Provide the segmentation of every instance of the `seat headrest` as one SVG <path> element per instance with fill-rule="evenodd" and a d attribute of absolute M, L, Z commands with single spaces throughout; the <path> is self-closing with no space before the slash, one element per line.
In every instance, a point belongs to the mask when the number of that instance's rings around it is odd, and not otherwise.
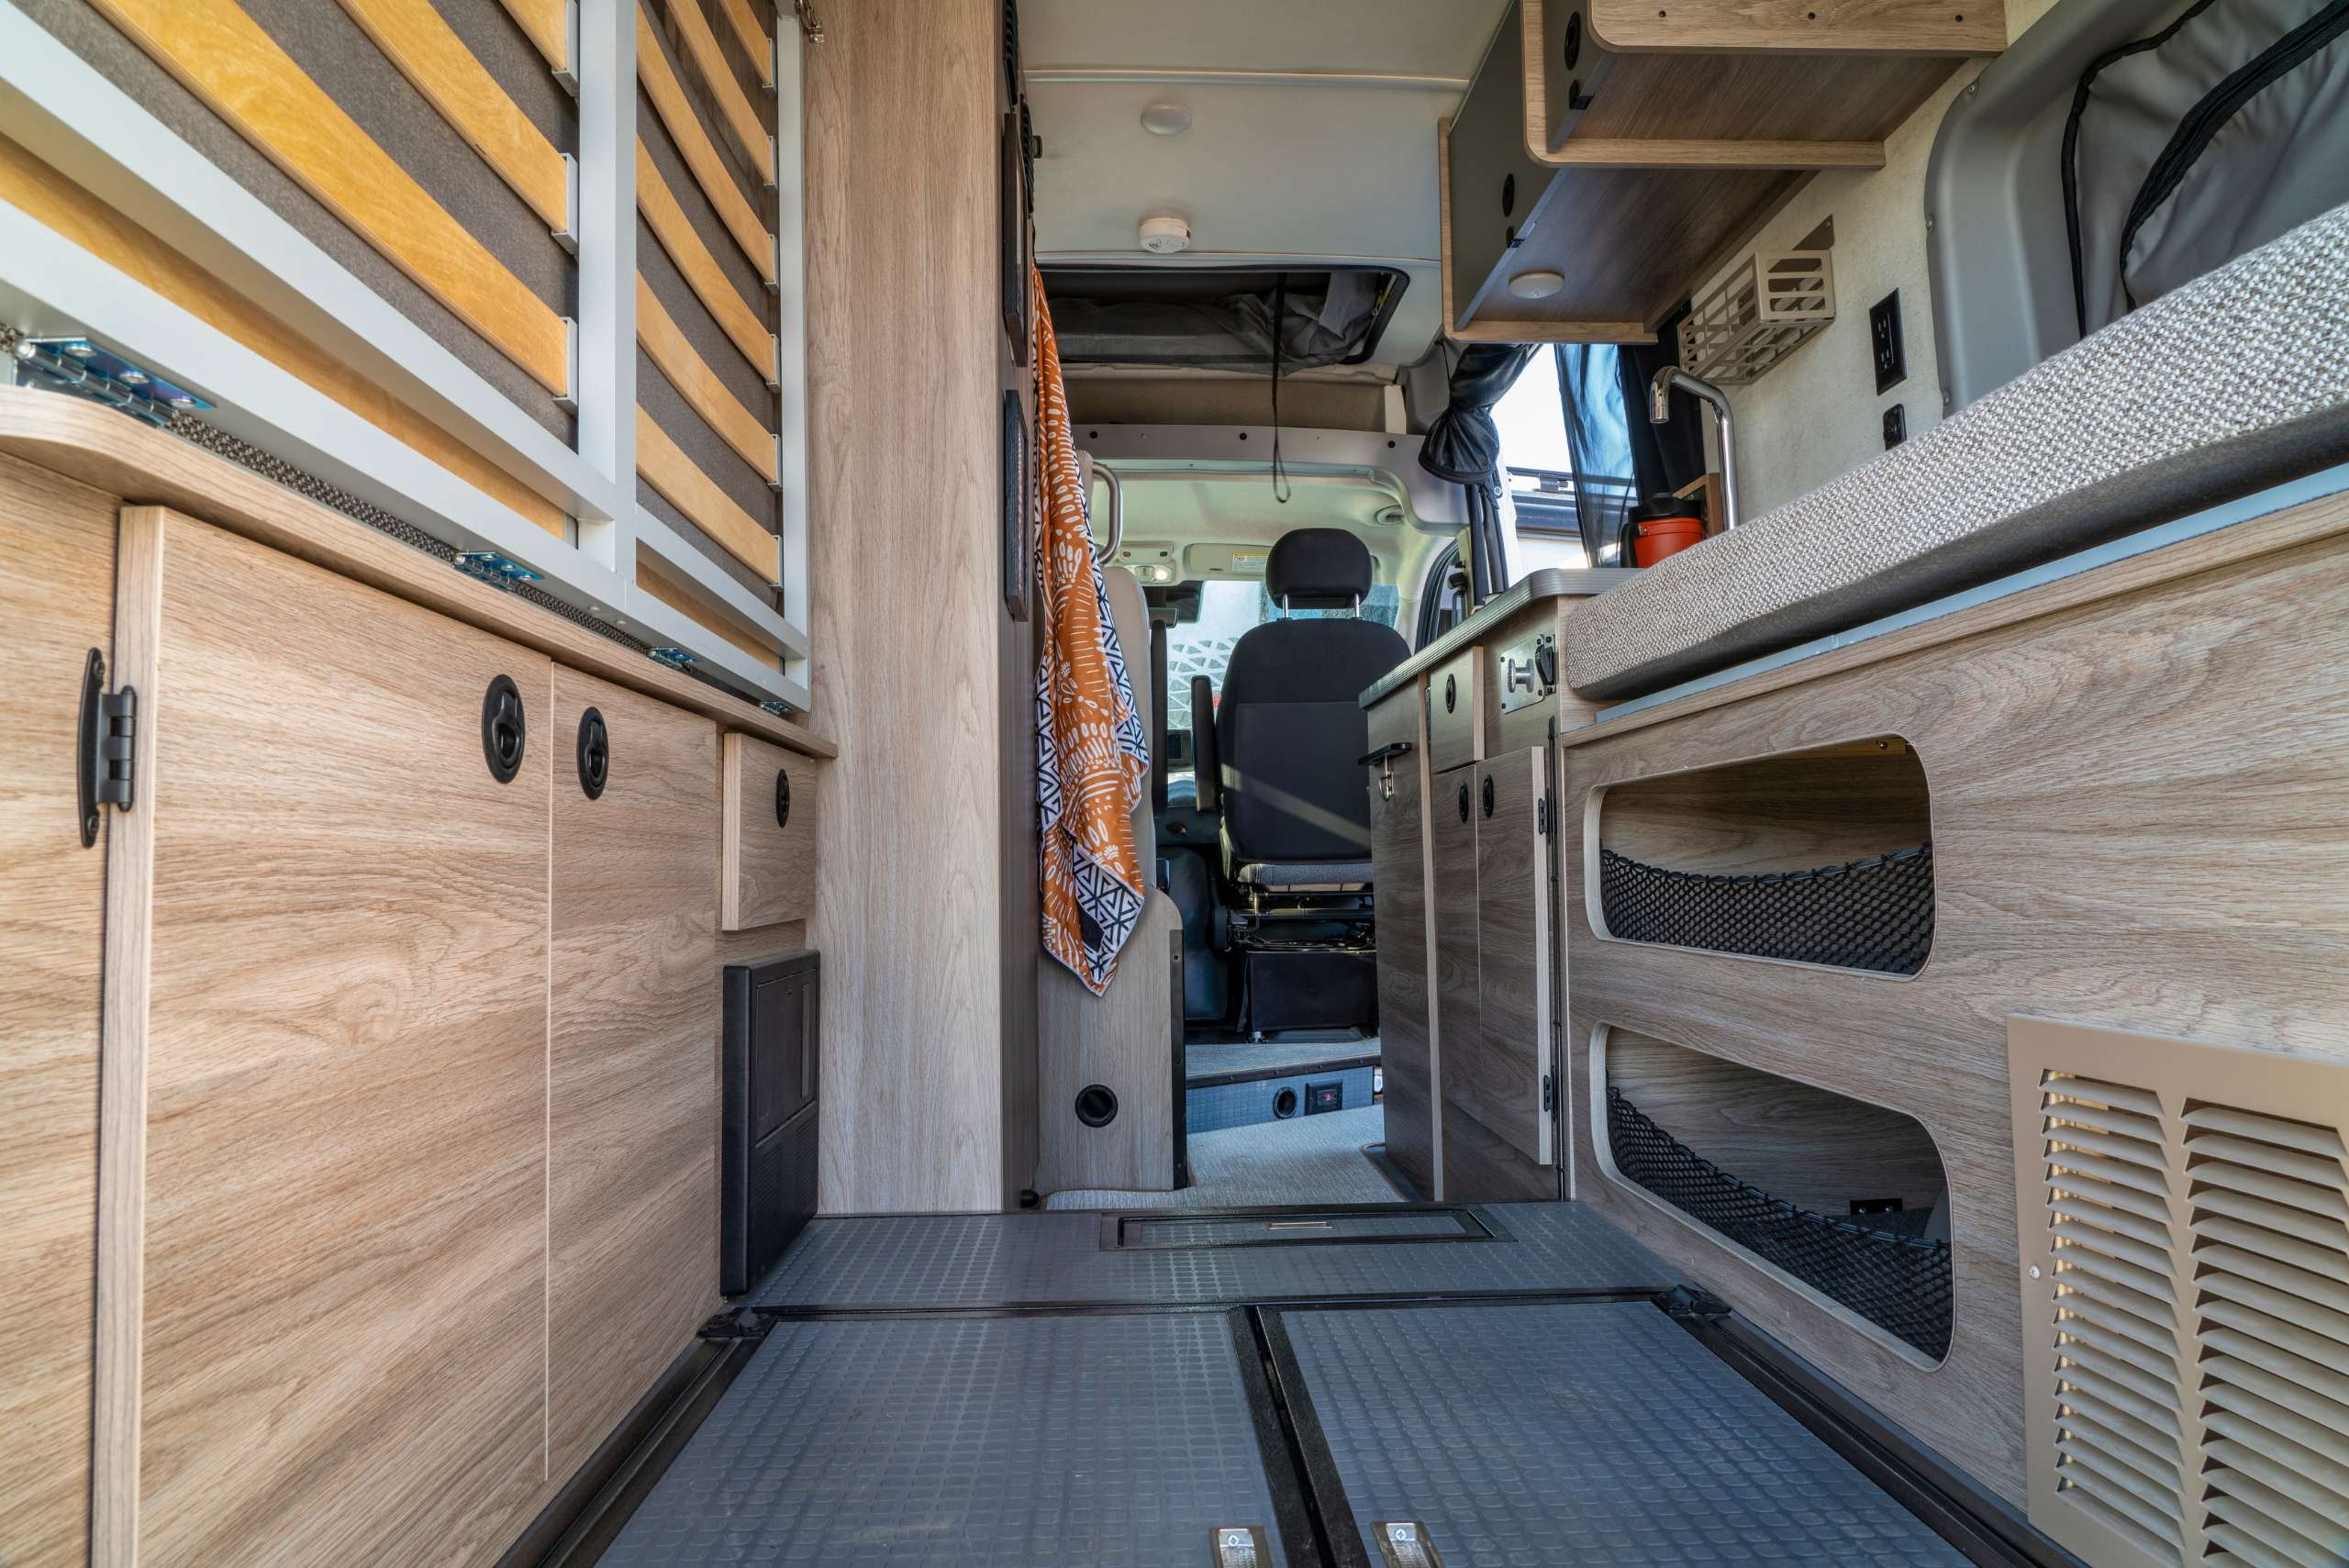
<path fill-rule="evenodd" d="M 1358 598 L 1367 598 L 1374 581 L 1374 565 L 1369 550 L 1358 538 L 1341 528 L 1297 528 L 1284 535 L 1272 548 L 1266 564 L 1265 584 L 1268 595 L 1277 605 L 1286 596 L 1291 609 L 1341 609 L 1353 607 Z"/>

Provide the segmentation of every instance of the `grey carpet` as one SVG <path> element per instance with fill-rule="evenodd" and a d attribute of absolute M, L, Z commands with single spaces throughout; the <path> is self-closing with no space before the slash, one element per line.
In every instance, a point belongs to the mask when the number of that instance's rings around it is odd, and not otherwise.
<path fill-rule="evenodd" d="M 1375 1036 L 1365 1039 L 1345 1038 L 1328 1040 L 1191 1044 L 1186 1048 L 1186 1075 L 1192 1080 L 1237 1073 L 1274 1073 L 1288 1068 L 1301 1068 L 1325 1062 L 1376 1058 L 1380 1055 L 1380 1043 Z"/>
<path fill-rule="evenodd" d="M 1319 1203 L 1350 1204 L 1397 1202 L 1401 1196 L 1361 1151 L 1364 1145 L 1384 1141 L 1384 1107 L 1371 1106 L 1258 1123 L 1189 1135 L 1188 1147 L 1195 1185 L 1176 1192 L 1063 1191 L 1047 1195 L 1046 1207 L 1056 1210 L 1137 1207 L 1208 1208 Z"/>

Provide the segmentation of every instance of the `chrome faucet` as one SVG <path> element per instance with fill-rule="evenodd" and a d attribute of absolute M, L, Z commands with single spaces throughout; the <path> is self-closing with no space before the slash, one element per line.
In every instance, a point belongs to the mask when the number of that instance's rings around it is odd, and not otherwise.
<path fill-rule="evenodd" d="M 1731 411 L 1726 395 L 1720 388 L 1691 374 L 1677 366 L 1666 365 L 1656 372 L 1650 387 L 1650 419 L 1653 425 L 1670 422 L 1670 393 L 1675 388 L 1689 393 L 1709 406 L 1717 419 L 1720 453 L 1724 518 L 1720 519 L 1724 531 L 1734 528 L 1740 520 Z"/>

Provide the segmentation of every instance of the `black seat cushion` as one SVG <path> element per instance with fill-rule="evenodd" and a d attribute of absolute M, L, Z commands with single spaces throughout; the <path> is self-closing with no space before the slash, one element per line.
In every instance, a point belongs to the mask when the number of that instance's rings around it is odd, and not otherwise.
<path fill-rule="evenodd" d="M 1218 706 L 1216 727 L 1224 797 L 1222 809 L 1227 875 L 1250 862 L 1363 861 L 1369 859 L 1368 773 L 1357 760 L 1368 750 L 1366 715 L 1359 705 L 1360 694 L 1408 656 L 1406 643 L 1392 628 L 1359 618 L 1267 622 L 1244 633 L 1232 652 Z"/>

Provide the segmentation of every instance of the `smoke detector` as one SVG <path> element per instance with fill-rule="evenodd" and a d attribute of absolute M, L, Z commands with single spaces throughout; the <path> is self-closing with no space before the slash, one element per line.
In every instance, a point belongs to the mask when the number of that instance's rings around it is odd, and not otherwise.
<path fill-rule="evenodd" d="M 1155 135 L 1165 137 L 1176 136 L 1188 129 L 1193 123 L 1193 116 L 1186 106 L 1172 101 L 1150 105 L 1141 115 L 1141 123 L 1145 129 Z"/>
<path fill-rule="evenodd" d="M 1191 231 L 1186 219 L 1173 215 L 1144 217 L 1140 224 L 1140 241 L 1141 248 L 1154 254 L 1172 254 L 1186 249 L 1191 240 Z"/>

